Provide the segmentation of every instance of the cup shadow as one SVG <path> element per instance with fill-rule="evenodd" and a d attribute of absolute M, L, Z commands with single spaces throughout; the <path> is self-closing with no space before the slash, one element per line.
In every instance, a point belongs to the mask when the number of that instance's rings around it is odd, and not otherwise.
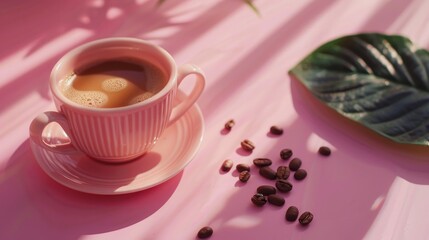
<path fill-rule="evenodd" d="M 38 165 L 36 160 L 32 153 L 29 140 L 20 145 L 8 162 L 0 177 L 0 192 L 3 197 L 1 213 L 5 216 L 14 216 L 13 218 L 0 218 L 0 239 L 30 239 L 36 236 L 42 239 L 77 239 L 83 235 L 102 233 L 117 230 L 135 224 L 148 218 L 164 205 L 175 191 L 182 176 L 183 171 L 162 184 L 146 190 L 130 194 L 108 196 L 88 194 L 69 189 L 57 183 L 47 176 Z"/>

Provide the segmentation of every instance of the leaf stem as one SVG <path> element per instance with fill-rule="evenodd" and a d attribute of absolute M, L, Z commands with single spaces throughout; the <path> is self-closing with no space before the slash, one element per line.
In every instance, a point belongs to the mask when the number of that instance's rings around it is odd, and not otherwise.
<path fill-rule="evenodd" d="M 258 9 L 253 2 L 253 0 L 243 0 L 258 16 L 262 16 L 261 15 Z"/>

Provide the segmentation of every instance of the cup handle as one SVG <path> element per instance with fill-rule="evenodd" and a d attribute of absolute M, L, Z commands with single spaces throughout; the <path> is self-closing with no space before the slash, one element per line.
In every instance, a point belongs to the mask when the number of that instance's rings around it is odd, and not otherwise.
<path fill-rule="evenodd" d="M 63 129 L 71 141 L 71 137 L 70 128 L 67 119 L 61 113 L 50 111 L 41 114 L 36 117 L 31 123 L 29 129 L 30 135 L 30 139 L 34 141 L 35 143 L 49 151 L 60 153 L 69 153 L 77 150 L 71 143 L 55 145 L 49 145 L 43 141 L 42 135 L 43 131 L 49 123 L 55 122 L 59 124 Z"/>
<path fill-rule="evenodd" d="M 185 64 L 179 68 L 178 72 L 177 85 L 179 86 L 186 77 L 187 76 L 193 74 L 196 76 L 196 81 L 194 86 L 191 92 L 187 98 L 182 101 L 176 106 L 173 108 L 172 113 L 168 122 L 167 125 L 171 125 L 173 123 L 183 115 L 196 101 L 200 96 L 204 88 L 205 84 L 205 77 L 201 69 L 195 65 L 191 64 Z"/>

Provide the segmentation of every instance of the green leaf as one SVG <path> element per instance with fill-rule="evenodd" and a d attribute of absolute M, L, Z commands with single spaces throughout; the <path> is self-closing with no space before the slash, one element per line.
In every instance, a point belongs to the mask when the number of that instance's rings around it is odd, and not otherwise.
<path fill-rule="evenodd" d="M 256 14 L 260 16 L 260 13 L 258 9 L 253 2 L 253 0 L 244 0 L 244 1 Z"/>
<path fill-rule="evenodd" d="M 378 34 L 374 33 L 347 36 L 331 41 L 319 47 L 289 71 L 290 73 L 303 83 L 317 98 L 342 115 L 363 125 L 388 138 L 401 143 L 424 145 L 429 145 L 429 52 L 424 49 L 419 49 L 408 39 L 402 36 Z"/>

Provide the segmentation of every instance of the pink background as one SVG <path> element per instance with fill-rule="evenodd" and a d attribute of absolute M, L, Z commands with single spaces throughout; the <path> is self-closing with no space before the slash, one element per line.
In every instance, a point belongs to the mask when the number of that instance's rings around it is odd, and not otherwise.
<path fill-rule="evenodd" d="M 429 1 L 423 0 L 254 0 L 262 16 L 257 15 L 240 0 L 169 0 L 157 10 L 155 0 L 128 0 L 120 1 L 98 0 L 54 0 L 26 1 L 6 0 L 0 2 L 0 154 L 0 239 L 193 239 L 202 226 L 211 225 L 215 232 L 211 239 L 429 239 L 427 220 L 429 193 L 429 151 L 426 147 L 404 146 L 389 141 L 339 116 L 316 100 L 298 83 L 288 76 L 287 71 L 314 48 L 333 38 L 360 32 L 376 32 L 404 34 L 421 47 L 429 48 Z M 41 112 L 55 109 L 47 85 L 50 71 L 59 57 L 72 48 L 88 41 L 111 36 L 131 36 L 149 40 L 167 49 L 176 59 L 179 65 L 188 62 L 196 63 L 205 71 L 207 78 L 206 88 L 198 103 L 203 113 L 206 128 L 202 145 L 192 162 L 179 174 L 163 184 L 142 192 L 117 196 L 100 196 L 82 193 L 66 188 L 50 179 L 38 166 L 29 147 L 28 128 L 30 121 Z M 302 182 L 291 180 L 295 188 L 286 196 L 286 204 L 282 208 L 269 205 L 256 209 L 249 200 L 259 185 L 273 183 L 260 177 L 253 167 L 250 181 L 245 184 L 238 181 L 236 172 L 221 173 L 218 168 L 228 157 L 236 163 L 250 163 L 255 157 L 269 157 L 279 166 L 278 152 L 285 147 L 293 149 L 295 156 L 301 158 L 309 176 Z M 284 221 L 285 211 L 291 204 L 303 211 L 312 211 L 316 217 L 307 228 Z M 245 138 L 252 140 L 257 147 L 251 155 L 243 154 L 238 145 Z M 270 125 L 281 125 L 286 132 L 278 138 L 267 134 Z M 316 152 L 320 145 L 328 145 L 334 151 L 330 157 L 320 157 Z M 229 134 L 222 132 L 223 124 L 231 118 L 235 119 L 236 125 Z"/>

